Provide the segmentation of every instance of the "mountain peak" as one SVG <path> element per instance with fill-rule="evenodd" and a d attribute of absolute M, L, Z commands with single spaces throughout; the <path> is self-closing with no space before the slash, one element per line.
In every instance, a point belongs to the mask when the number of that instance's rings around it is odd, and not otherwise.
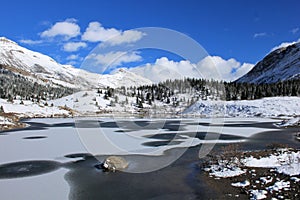
<path fill-rule="evenodd" d="M 17 43 L 5 37 L 0 37 L 0 44 L 5 44 L 8 45 L 6 44 L 15 45 L 19 45 Z"/>

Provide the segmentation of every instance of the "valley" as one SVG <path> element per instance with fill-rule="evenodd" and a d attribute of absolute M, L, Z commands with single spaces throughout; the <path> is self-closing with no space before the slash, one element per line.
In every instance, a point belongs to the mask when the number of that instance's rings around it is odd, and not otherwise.
<path fill-rule="evenodd" d="M 298 138 L 300 121 L 299 43 L 270 53 L 247 74 L 235 81 L 229 82 L 186 77 L 182 79 L 170 79 L 160 82 L 147 79 L 125 68 L 116 69 L 110 74 L 97 74 L 67 65 L 59 64 L 50 57 L 27 49 L 8 39 L 0 37 L 0 144 L 1 148 L 0 165 L 0 175 L 1 197 L 17 199 L 33 199 L 37 196 L 43 199 L 96 199 L 104 197 L 110 199 L 142 199 L 152 197 L 167 199 L 229 198 L 256 199 L 284 196 L 289 198 L 300 192 L 297 183 L 299 179 L 299 144 Z M 114 173 L 104 171 L 96 167 L 109 155 L 121 156 L 129 162 L 128 169 Z M 262 160 L 274 156 L 283 162 L 268 166 L 270 170 L 254 164 L 258 162 L 253 156 L 266 156 Z M 230 159 L 223 154 L 233 153 L 228 148 L 238 144 L 242 148 Z M 285 147 L 268 151 L 269 146 L 279 144 Z M 291 172 L 291 166 L 293 174 L 287 174 L 282 172 Z M 12 188 L 18 192 L 12 192 Z"/>

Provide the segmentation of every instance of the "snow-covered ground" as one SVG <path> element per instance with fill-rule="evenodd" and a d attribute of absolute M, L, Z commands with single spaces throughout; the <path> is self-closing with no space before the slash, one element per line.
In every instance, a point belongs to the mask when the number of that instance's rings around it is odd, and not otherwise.
<path fill-rule="evenodd" d="M 1 116 L 0 114 L 0 131 L 11 129 L 13 128 L 17 128 L 24 127 L 25 125 L 21 123 L 17 122 L 16 121 L 14 117 L 10 116 Z"/>
<path fill-rule="evenodd" d="M 235 187 L 245 187 L 250 185 L 250 182 L 247 180 L 243 182 L 238 182 L 230 184 Z"/>
<path fill-rule="evenodd" d="M 300 175 L 300 151 L 295 152 L 287 149 L 281 149 L 276 152 L 266 157 L 256 158 L 252 156 L 246 158 L 240 159 L 241 158 L 236 158 L 230 161 L 223 160 L 219 160 L 217 164 L 212 165 L 205 170 L 209 171 L 211 175 L 218 177 L 224 177 L 222 178 L 237 176 L 242 174 L 247 171 L 240 168 L 275 168 L 278 173 L 282 173 L 291 176 Z"/>
<path fill-rule="evenodd" d="M 53 107 L 49 105 L 47 106 L 43 105 L 43 103 L 37 104 L 39 103 L 34 103 L 30 101 L 23 101 L 24 104 L 19 104 L 21 103 L 17 100 L 13 102 L 15 103 L 7 102 L 7 100 L 1 99 L 0 100 L 0 106 L 3 106 L 4 112 L 7 113 L 11 113 L 16 114 L 20 117 L 30 118 L 37 117 L 43 117 L 64 116 L 70 116 L 68 111 L 65 110 L 58 107 L 54 106 Z"/>
<path fill-rule="evenodd" d="M 9 119 L 6 117 L 4 117 L 0 116 L 0 125 L 13 125 L 13 124 L 10 119 Z"/>
<path fill-rule="evenodd" d="M 212 165 L 208 168 L 205 169 L 205 171 L 208 171 L 211 176 L 213 176 L 221 178 L 225 178 L 238 176 L 245 173 L 246 171 L 247 170 L 243 170 L 239 167 L 235 166 L 234 167 L 230 166 L 224 166 L 217 164 L 219 165 Z"/>
<path fill-rule="evenodd" d="M 255 189 L 257 190 L 250 190 L 250 192 L 252 196 L 250 199 L 253 200 L 259 200 L 267 198 L 266 193 L 267 195 L 267 191 L 265 190 L 261 190 Z"/>
<path fill-rule="evenodd" d="M 184 111 L 184 114 L 193 115 L 214 116 L 237 117 L 235 116 L 244 117 L 251 117 L 255 116 L 260 117 L 267 117 L 290 116 L 296 116 L 300 115 L 300 97 L 269 97 L 271 98 L 266 98 L 255 100 L 226 101 L 199 101 Z"/>
<path fill-rule="evenodd" d="M 123 94 L 118 96 L 118 100 L 117 103 L 115 98 L 111 98 L 105 99 L 104 96 L 106 94 L 98 94 L 96 90 L 92 90 L 88 91 L 83 91 L 58 99 L 51 101 L 50 102 L 51 105 L 53 103 L 55 107 L 63 107 L 65 106 L 75 111 L 80 115 L 94 115 L 98 113 L 117 112 L 121 113 L 122 112 L 126 112 L 131 113 L 135 112 L 135 107 L 131 105 L 135 102 L 135 98 L 133 98 L 127 97 L 128 102 L 129 103 L 125 105 L 126 98 Z"/>
<path fill-rule="evenodd" d="M 274 195 L 279 198 L 281 198 L 280 193 L 284 191 L 292 190 L 290 185 L 293 181 L 296 185 L 300 180 L 300 150 L 286 149 L 278 149 L 266 156 L 262 156 L 258 158 L 251 156 L 244 158 L 227 158 L 231 160 L 218 160 L 216 164 L 212 164 L 205 168 L 205 171 L 209 172 L 210 176 L 221 178 L 236 177 L 248 173 L 251 177 L 248 181 L 247 179 L 241 182 L 235 182 L 230 184 L 234 187 L 239 187 L 246 188 L 250 195 L 251 199 L 264 199 L 268 197 L 267 195 Z M 259 177 L 256 173 L 256 168 L 267 168 L 271 169 L 267 177 L 263 176 Z M 281 174 L 285 176 L 284 179 L 279 178 L 277 174 Z M 258 184 L 262 189 L 256 189 Z M 265 172 L 262 174 L 266 175 L 268 173 Z M 271 174 L 274 172 L 276 174 Z M 286 178 L 287 175 L 289 179 Z M 252 183 L 249 182 L 250 179 Z"/>
<path fill-rule="evenodd" d="M 272 154 L 267 157 L 259 158 L 259 159 L 252 157 L 245 158 L 242 162 L 245 166 L 250 167 L 256 167 L 271 168 L 275 168 L 278 173 L 282 173 L 290 176 L 299 175 L 300 175 L 300 151 L 297 152 L 289 151 L 287 149 L 284 149 L 280 150 L 274 154 Z"/>
<path fill-rule="evenodd" d="M 35 103 L 23 100 L 22 105 L 20 100 L 14 100 L 14 104 L 3 99 L 0 99 L 0 106 L 3 106 L 5 112 L 18 114 L 18 116 L 27 117 L 38 117 L 73 116 L 100 115 L 104 113 L 135 115 L 141 111 L 147 115 L 174 115 L 191 116 L 214 117 L 275 117 L 288 118 L 295 117 L 295 118 L 283 123 L 279 123 L 278 126 L 293 126 L 299 124 L 300 117 L 300 97 L 273 97 L 256 100 L 231 101 L 209 100 L 202 100 L 187 108 L 187 110 L 183 104 L 176 107 L 170 104 L 155 100 L 150 106 L 147 102 L 143 103 L 143 109 L 138 109 L 136 102 L 136 97 L 126 96 L 120 93 L 116 93 L 116 96 L 105 98 L 106 89 L 103 89 L 101 94 L 96 90 L 81 91 L 59 99 L 48 101 L 42 101 L 39 103 Z M 189 95 L 181 95 L 180 98 L 189 98 Z"/>

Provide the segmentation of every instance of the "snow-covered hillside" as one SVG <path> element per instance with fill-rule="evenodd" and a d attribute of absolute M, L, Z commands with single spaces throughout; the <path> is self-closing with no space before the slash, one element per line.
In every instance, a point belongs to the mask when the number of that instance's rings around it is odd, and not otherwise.
<path fill-rule="evenodd" d="M 300 116 L 300 97 L 272 97 L 255 100 L 221 101 L 223 100 L 200 100 L 188 107 L 188 103 L 184 101 L 180 102 L 176 106 L 172 103 L 155 99 L 150 103 L 146 99 L 142 104 L 142 106 L 137 103 L 137 97 L 129 95 L 133 92 L 127 89 L 126 95 L 116 89 L 112 97 L 107 97 L 108 89 L 102 89 L 100 93 L 99 90 L 91 90 L 81 91 L 68 96 L 53 100 L 42 100 L 39 102 L 34 102 L 26 100 L 14 100 L 12 103 L 0 98 L 0 104 L 3 108 L 5 113 L 14 113 L 22 117 L 44 117 L 69 116 L 100 115 L 104 113 L 121 114 L 141 114 L 150 116 L 155 115 L 168 116 L 175 115 L 213 117 L 282 117 L 284 118 L 289 117 Z M 181 94 L 176 96 L 179 99 L 189 99 L 193 97 L 186 94 Z M 169 99 L 176 99 L 172 95 Z"/>
<path fill-rule="evenodd" d="M 226 116 L 234 117 L 238 116 L 243 117 L 250 117 L 257 116 L 264 117 L 287 116 L 296 116 L 300 115 L 300 97 L 273 97 L 269 98 L 265 98 L 256 100 L 227 101 L 199 101 L 184 111 L 183 114 L 191 115 L 212 116 Z"/>
<path fill-rule="evenodd" d="M 96 90 L 91 90 L 87 91 L 81 91 L 65 97 L 58 99 L 50 101 L 49 103 L 54 105 L 54 107 L 63 108 L 72 110 L 74 115 L 80 116 L 101 115 L 101 114 L 110 113 L 118 115 L 129 114 L 137 114 L 140 109 L 137 106 L 136 102 L 136 98 L 119 94 L 113 97 L 105 97 L 105 91 L 101 94 Z M 143 105 L 144 109 L 150 109 L 151 106 L 145 103 Z"/>
<path fill-rule="evenodd" d="M 62 65 L 58 63 L 50 57 L 37 52 L 34 52 L 20 46 L 16 43 L 1 36 L 0 41 L 0 64 L 7 66 L 10 71 L 16 72 L 22 75 L 32 77 L 38 80 L 48 80 L 54 83 L 65 86 L 74 88 L 78 87 L 82 88 L 86 87 L 90 85 L 97 85 L 98 77 L 96 74 L 89 73 L 82 70 L 73 68 L 72 66 L 66 65 Z"/>
<path fill-rule="evenodd" d="M 19 117 L 29 118 L 38 117 L 48 117 L 71 116 L 69 112 L 66 110 L 62 108 L 54 106 L 49 105 L 45 105 L 45 104 L 41 102 L 39 103 L 35 103 L 31 101 L 25 101 L 25 99 L 21 105 L 20 100 L 16 100 L 13 102 L 8 102 L 4 99 L 0 99 L 0 106 L 3 107 L 4 112 L 17 115 Z"/>
<path fill-rule="evenodd" d="M 152 85 L 152 81 L 127 70 L 122 68 L 118 69 L 111 74 L 108 74 L 102 75 L 99 82 L 100 86 L 104 86 L 104 87 L 108 86 L 112 88 L 125 87 L 135 86 L 148 85 Z"/>
<path fill-rule="evenodd" d="M 73 66 L 60 64 L 50 57 L 37 52 L 32 51 L 20 46 L 16 43 L 4 37 L 0 37 L 0 64 L 4 67 L 13 72 L 32 78 L 36 81 L 52 82 L 52 83 L 72 88 L 96 88 L 100 86 L 105 87 L 109 86 L 114 88 L 124 86 L 138 86 L 146 84 L 152 84 L 149 80 L 127 71 L 123 69 L 118 71 L 112 75 L 102 75 L 75 68 Z"/>
<path fill-rule="evenodd" d="M 266 56 L 263 60 L 256 64 L 252 70 L 242 77 L 237 80 L 240 84 L 242 82 L 253 83 L 275 83 L 281 81 L 296 79 L 300 79 L 300 42 L 294 44 L 287 47 L 280 48 L 275 50 Z"/>

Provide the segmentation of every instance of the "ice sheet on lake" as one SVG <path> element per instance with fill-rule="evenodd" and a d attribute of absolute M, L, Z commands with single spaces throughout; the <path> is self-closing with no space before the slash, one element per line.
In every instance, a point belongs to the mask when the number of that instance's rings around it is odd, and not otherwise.
<path fill-rule="evenodd" d="M 0 199 L 8 199 L 19 200 L 24 199 L 37 200 L 41 200 L 41 199 L 45 200 L 62 199 L 60 200 L 68 199 L 68 196 L 70 188 L 66 180 L 64 180 L 64 176 L 68 170 L 66 169 L 60 169 L 50 173 L 37 176 L 21 178 L 17 179 L 0 179 L 0 192 L 1 190 Z"/>
<path fill-rule="evenodd" d="M 76 129 L 68 126 L 74 122 L 74 119 L 36 119 L 28 121 L 32 122 L 43 123 L 47 125 L 45 129 L 14 131 L 5 136 L 1 137 L 0 144 L 0 165 L 19 161 L 38 160 L 51 160 L 62 163 L 72 161 L 72 159 L 63 156 L 75 153 L 86 153 L 91 152 L 97 154 L 134 154 L 158 156 L 163 155 L 165 151 L 176 148 L 186 148 L 205 143 L 221 143 L 242 142 L 246 140 L 203 140 L 185 135 L 174 139 L 179 143 L 170 144 L 157 147 L 153 146 L 145 146 L 144 143 L 149 142 L 167 141 L 162 139 L 154 139 L 145 136 L 165 133 L 169 133 L 166 129 L 148 130 L 143 130 L 127 132 L 116 132 L 119 128 L 90 128 L 92 127 Z M 64 179 L 67 169 L 61 168 L 53 172 L 36 176 L 10 179 L 0 179 L 0 185 L 1 191 L 0 195 L 1 199 L 38 199 L 48 199 L 68 199 L 69 187 L 67 183 Z M 237 135 L 247 137 L 270 129 L 242 127 L 222 127 L 222 120 L 213 120 L 213 123 L 218 126 L 201 126 L 187 125 L 183 132 L 202 131 L 218 131 L 225 134 Z M 253 119 L 235 119 L 241 123 L 252 123 Z M 212 119 L 197 119 L 196 122 L 211 123 Z M 45 136 L 44 138 L 36 139 L 22 139 L 31 136 Z M 236 120 L 225 119 L 226 123 L 230 124 L 234 124 Z M 115 119 L 98 119 L 101 121 L 111 122 Z M 183 122 L 193 122 L 195 119 L 187 119 Z M 54 124 L 65 124 L 65 126 L 50 126 Z M 108 141 L 113 143 L 113 145 L 109 145 L 103 141 Z M 96 146 L 85 146 L 90 142 Z M 261 122 L 265 121 L 270 122 L 268 119 L 260 119 Z M 141 121 L 146 119 L 139 120 L 133 119 L 131 120 Z"/>

